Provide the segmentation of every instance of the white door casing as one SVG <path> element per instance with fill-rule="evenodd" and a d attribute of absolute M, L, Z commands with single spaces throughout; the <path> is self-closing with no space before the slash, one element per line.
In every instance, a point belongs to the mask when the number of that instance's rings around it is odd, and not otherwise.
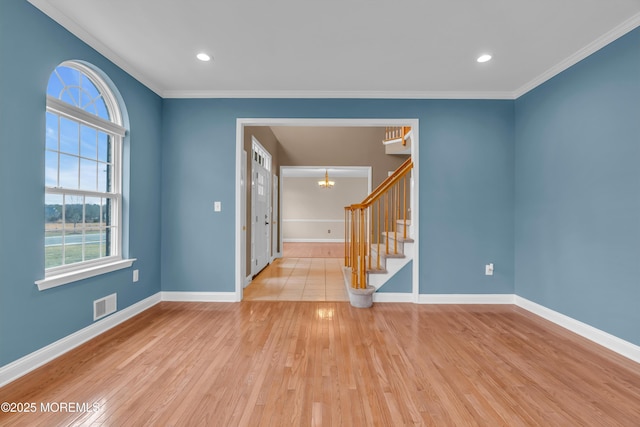
<path fill-rule="evenodd" d="M 379 118 L 372 119 L 362 118 L 333 118 L 329 119 L 313 118 L 236 118 L 236 165 L 240 164 L 242 157 L 242 151 L 244 144 L 244 131 L 246 126 L 328 126 L 332 127 L 349 126 L 365 127 L 376 126 L 412 126 L 413 140 L 411 147 L 411 155 L 414 165 L 412 172 L 411 216 L 414 220 L 411 225 L 414 242 L 414 260 L 419 260 L 420 245 L 419 240 L 420 236 L 419 223 L 420 191 L 419 186 L 419 158 L 419 120 L 415 118 L 400 119 L 396 118 L 389 119 Z M 235 301 L 242 301 L 242 291 L 244 279 L 240 273 L 244 268 L 240 266 L 241 260 L 240 251 L 243 250 L 243 245 L 240 241 L 242 237 L 240 217 L 236 217 L 236 255 L 235 259 L 236 271 Z M 420 283 L 420 262 L 412 262 L 412 301 L 416 303 L 421 302 L 419 293 Z M 240 175 L 240 167 L 236 168 L 236 212 L 240 211 L 241 198 Z"/>

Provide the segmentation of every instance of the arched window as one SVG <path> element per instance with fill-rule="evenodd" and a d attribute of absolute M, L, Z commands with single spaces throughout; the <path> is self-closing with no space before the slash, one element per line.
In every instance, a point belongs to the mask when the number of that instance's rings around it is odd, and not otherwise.
<path fill-rule="evenodd" d="M 44 288 L 54 286 L 94 275 L 104 271 L 104 265 L 117 263 L 122 260 L 122 143 L 125 132 L 122 122 L 122 115 L 115 96 L 101 77 L 89 67 L 79 62 L 69 61 L 61 64 L 51 73 L 47 88 L 45 157 L 45 273 Z M 103 268 L 97 273 L 73 278 L 74 272 Z M 51 277 L 59 280 L 51 285 Z M 72 280 L 64 280 L 67 276 L 72 276 Z"/>

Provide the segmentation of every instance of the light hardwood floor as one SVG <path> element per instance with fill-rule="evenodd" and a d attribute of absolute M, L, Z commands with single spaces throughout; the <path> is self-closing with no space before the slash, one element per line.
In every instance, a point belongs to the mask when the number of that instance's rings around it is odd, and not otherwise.
<path fill-rule="evenodd" d="M 247 302 L 235 303 L 161 303 L 26 376 L 0 389 L 0 402 L 36 403 L 36 413 L 0 413 L 0 426 L 29 426 L 388 426 L 417 425 L 456 426 L 639 426 L 640 417 L 640 366 L 514 306 L 376 304 L 370 309 L 357 309 L 344 302 Z M 41 412 L 41 403 L 74 402 L 96 404 L 96 412 Z"/>

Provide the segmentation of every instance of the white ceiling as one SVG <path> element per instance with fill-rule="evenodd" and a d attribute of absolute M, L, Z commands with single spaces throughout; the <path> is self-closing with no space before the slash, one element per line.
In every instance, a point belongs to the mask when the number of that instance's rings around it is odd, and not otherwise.
<path fill-rule="evenodd" d="M 270 0 L 28 0 L 34 5 L 163 97 L 283 97 L 514 98 L 524 93 L 640 24 L 640 0 Z M 195 54 L 206 50 L 215 60 L 205 63 L 196 60 Z M 474 60 L 484 52 L 494 55 L 492 61 L 481 65 Z"/>
<path fill-rule="evenodd" d="M 341 178 L 368 178 L 371 171 L 371 167 L 350 167 L 332 166 L 322 167 L 300 166 L 283 166 L 281 169 L 281 176 L 287 178 L 312 178 L 321 179 L 325 178 L 325 173 L 328 173 L 330 179 Z"/>

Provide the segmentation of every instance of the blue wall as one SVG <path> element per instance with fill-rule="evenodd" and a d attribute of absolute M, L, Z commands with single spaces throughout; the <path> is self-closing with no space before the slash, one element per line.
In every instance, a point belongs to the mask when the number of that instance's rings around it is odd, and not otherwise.
<path fill-rule="evenodd" d="M 25 0 L 1 0 L 0 8 L 0 170 L 0 366 L 10 362 L 87 326 L 93 322 L 93 300 L 117 292 L 119 310 L 160 291 L 160 200 L 161 152 L 160 148 L 162 99 L 42 14 Z M 40 292 L 33 281 L 43 278 L 44 272 L 44 159 L 46 87 L 49 75 L 60 62 L 71 59 L 87 61 L 105 72 L 115 84 L 123 97 L 130 121 L 130 133 L 125 142 L 125 151 L 130 161 L 131 172 L 128 178 L 129 204 L 129 255 L 138 259 L 133 265 L 140 270 L 140 281 L 133 285 L 131 268 Z"/>
<path fill-rule="evenodd" d="M 515 154 L 516 188 L 515 211 L 515 288 L 516 294 L 636 344 L 640 345 L 640 51 L 640 30 L 636 29 L 522 97 L 516 101 L 516 147 Z"/>
<path fill-rule="evenodd" d="M 236 118 L 418 118 L 420 122 L 420 279 L 420 294 L 514 293 L 640 345 L 640 285 L 640 143 L 640 30 L 635 30 L 515 101 L 446 100 L 174 99 L 163 100 L 23 0 L 1 0 L 0 5 L 0 269 L 0 367 L 92 323 L 92 300 L 117 291 L 120 309 L 161 291 L 234 291 L 235 162 Z M 133 285 L 129 269 L 40 292 L 33 283 L 43 276 L 44 121 L 45 91 L 48 76 L 58 63 L 70 59 L 86 60 L 106 72 L 122 94 L 130 120 L 130 135 L 125 144 L 131 166 L 129 181 L 129 251 L 142 280 Z M 495 263 L 495 277 L 485 277 L 482 270 L 487 262 Z M 213 213 L 213 200 L 223 201 L 222 213 Z"/>
<path fill-rule="evenodd" d="M 420 122 L 419 166 L 420 170 L 420 293 L 513 293 L 513 204 L 514 200 L 513 169 L 514 101 L 418 100 L 200 99 L 166 99 L 163 106 L 162 290 L 167 291 L 202 291 L 231 292 L 235 291 L 234 228 L 236 118 L 418 118 Z M 484 265 L 490 262 L 496 265 L 496 276 L 484 277 Z M 213 200 L 221 200 L 223 208 L 221 213 L 213 213 Z"/>

